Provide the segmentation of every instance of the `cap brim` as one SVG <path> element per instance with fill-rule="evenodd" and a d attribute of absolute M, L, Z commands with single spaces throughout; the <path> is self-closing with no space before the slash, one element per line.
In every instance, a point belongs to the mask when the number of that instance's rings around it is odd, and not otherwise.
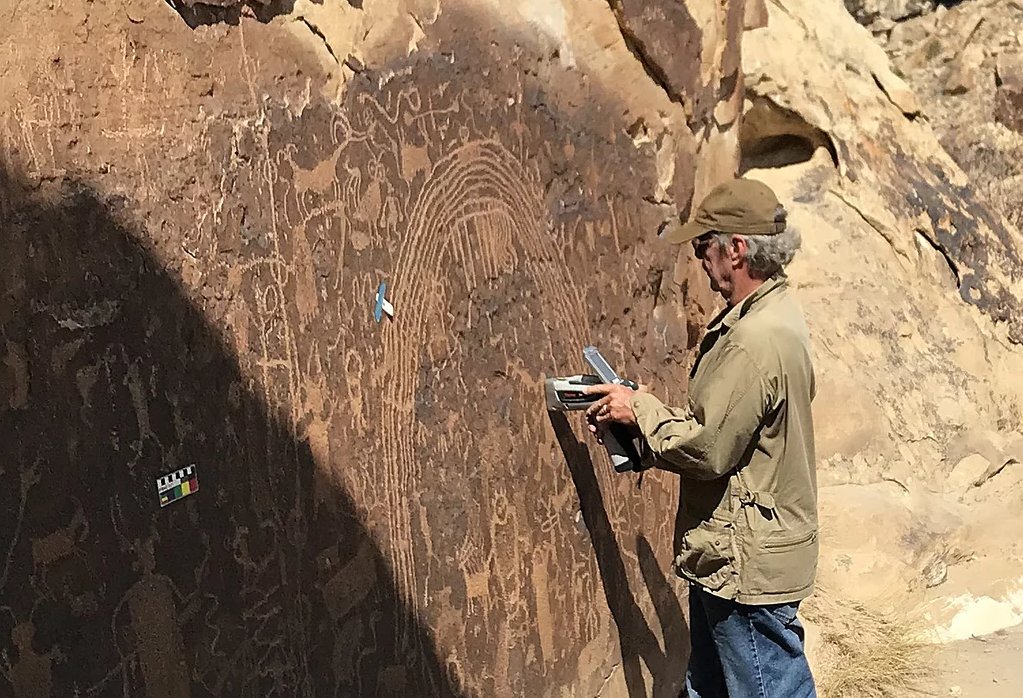
<path fill-rule="evenodd" d="M 667 222 L 662 229 L 659 235 L 660 239 L 672 244 L 683 244 L 691 241 L 712 231 L 711 229 L 694 221 L 684 224 L 676 218 Z"/>

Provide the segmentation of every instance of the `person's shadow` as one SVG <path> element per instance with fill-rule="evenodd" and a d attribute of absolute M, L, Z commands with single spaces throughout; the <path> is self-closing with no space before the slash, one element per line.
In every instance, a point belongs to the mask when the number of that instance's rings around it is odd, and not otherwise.
<path fill-rule="evenodd" d="M 160 236 L 136 235 L 124 201 L 102 197 L 81 183 L 44 182 L 31 187 L 0 165 L 0 220 L 4 257 L 0 267 L 0 434 L 5 449 L 0 468 L 0 696 L 327 696 L 455 696 L 461 693 L 413 608 L 402 596 L 387 558 L 370 534 L 344 485 L 319 470 L 308 440 L 298 435 L 286 410 L 287 396 L 275 395 L 241 370 L 239 358 L 223 338 L 238 330 L 195 305 L 172 272 L 140 241 Z M 161 508 L 156 489 L 156 478 L 195 463 L 200 491 Z M 224 288 L 210 288 L 203 302 L 214 309 L 224 301 Z"/>
<path fill-rule="evenodd" d="M 603 502 L 603 498 L 587 446 L 576 438 L 564 413 L 548 412 L 551 424 L 566 461 L 579 498 L 581 513 L 593 547 L 608 607 L 617 626 L 624 678 L 630 698 L 647 696 L 676 698 L 683 688 L 689 651 L 688 629 L 676 591 L 662 572 L 650 543 L 641 535 L 636 536 L 636 551 L 642 576 L 653 605 L 663 637 L 663 645 L 648 623 L 629 585 L 628 575 L 622 555 Z M 646 666 L 653 685 L 647 690 L 642 664 Z"/>

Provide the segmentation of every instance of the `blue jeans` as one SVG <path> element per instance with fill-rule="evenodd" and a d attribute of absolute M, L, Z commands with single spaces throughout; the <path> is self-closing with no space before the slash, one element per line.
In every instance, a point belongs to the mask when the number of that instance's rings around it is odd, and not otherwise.
<path fill-rule="evenodd" d="M 687 695 L 692 698 L 816 698 L 816 690 L 803 647 L 803 628 L 797 617 L 798 603 L 767 606 L 746 605 L 713 596 L 696 585 L 690 585 L 689 597 L 691 649 L 686 681 Z"/>

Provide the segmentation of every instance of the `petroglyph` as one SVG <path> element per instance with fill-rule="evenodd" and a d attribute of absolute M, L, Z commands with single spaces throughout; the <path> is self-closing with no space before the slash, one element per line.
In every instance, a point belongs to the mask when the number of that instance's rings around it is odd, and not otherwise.
<path fill-rule="evenodd" d="M 403 603 L 438 618 L 454 613 L 467 626 L 463 636 L 446 638 L 452 667 L 487 665 L 485 647 L 500 648 L 493 680 L 473 673 L 456 676 L 460 684 L 483 693 L 522 690 L 527 666 L 514 664 L 529 654 L 541 662 L 531 670 L 542 677 L 561 657 L 550 629 L 536 626 L 537 603 L 560 619 L 564 636 L 592 638 L 593 619 L 568 611 L 588 602 L 599 582 L 586 568 L 585 549 L 570 568 L 552 569 L 534 583 L 532 559 L 537 549 L 561 557 L 575 532 L 570 482 L 543 474 L 557 469 L 560 456 L 537 447 L 547 441 L 545 415 L 529 406 L 538 401 L 537 384 L 545 371 L 567 370 L 592 333 L 582 288 L 549 217 L 541 176 L 527 149 L 505 136 L 522 128 L 525 118 L 515 106 L 502 115 L 465 93 L 400 86 L 381 94 L 353 91 L 341 116 L 314 106 L 302 114 L 294 129 L 329 131 L 331 139 L 309 152 L 289 142 L 273 153 L 274 132 L 258 135 L 265 149 L 263 182 L 272 204 L 262 254 L 244 258 L 242 287 L 252 289 L 250 318 L 261 318 L 253 348 L 261 356 L 262 384 L 277 386 L 265 399 L 291 409 L 290 387 L 323 375 L 322 403 L 291 414 L 297 422 L 309 420 L 308 438 L 323 467 L 364 506 L 391 565 Z M 378 275 L 393 279 L 388 296 L 403 311 L 378 329 L 369 324 L 369 303 Z M 345 563 L 346 586 L 328 585 L 325 594 L 362 598 L 346 585 L 373 573 L 364 554 Z M 326 347 L 297 329 L 308 301 L 317 298 L 317 325 L 333 328 Z M 608 206 L 600 234 L 590 243 L 624 246 L 612 208 Z M 325 162 L 334 169 L 334 185 L 308 181 L 308 172 L 325 172 Z M 407 637 L 412 616 L 398 616 L 388 634 Z M 609 515 L 624 521 L 625 507 L 611 498 Z M 542 597 L 522 591 L 538 584 L 551 590 Z M 465 400 L 471 405 L 487 404 L 480 414 L 466 413 Z M 279 304 L 293 292 L 296 308 L 290 311 Z M 520 483 L 542 488 L 526 499 Z M 368 627 L 351 638 L 369 642 Z M 534 516 L 549 523 L 533 533 Z"/>
<path fill-rule="evenodd" d="M 542 407 L 541 378 L 583 370 L 580 348 L 594 341 L 626 372 L 682 381 L 684 371 L 661 355 L 685 356 L 690 337 L 669 318 L 651 330 L 643 309 L 672 302 L 652 279 L 669 266 L 651 238 L 659 213 L 642 199 L 687 200 L 691 165 L 673 161 L 673 152 L 697 153 L 685 124 L 663 123 L 658 148 L 634 146 L 617 95 L 572 71 L 585 37 L 529 72 L 530 40 L 461 16 L 418 10 L 398 62 L 344 74 L 344 91 L 324 102 L 311 76 L 320 62 L 272 43 L 291 34 L 257 22 L 189 29 L 152 14 L 125 29 L 103 70 L 101 100 L 65 87 L 93 75 L 45 63 L 32 100 L 24 99 L 0 121 L 0 158 L 20 179 L 0 182 L 0 213 L 11 216 L 13 240 L 32 240 L 32 255 L 13 249 L 14 272 L 0 272 L 5 293 L 38 300 L 36 310 L 3 327 L 3 381 L 14 389 L 0 406 L 3 437 L 16 446 L 1 471 L 0 548 L 7 553 L 0 584 L 3 647 L 55 694 L 270 695 L 594 695 L 623 659 L 615 633 L 656 620 L 653 597 L 637 567 L 633 530 L 642 529 L 666 569 L 675 501 L 671 480 L 615 478 L 600 454 L 588 479 L 570 471 Z M 202 490 L 161 511 L 152 486 L 157 477 L 193 463 L 202 471 Z M 396 310 L 393 322 L 374 323 L 372 301 L 382 278 Z M 5 639 L 34 627 L 33 655 Z M 655 666 L 657 637 L 645 630 L 644 660 Z M 184 37 L 180 53 L 167 49 L 162 36 Z M 573 449 L 574 470 L 587 449 Z"/>
<path fill-rule="evenodd" d="M 49 698 L 52 694 L 52 660 L 50 656 L 37 653 L 32 645 L 35 630 L 30 623 L 21 623 L 12 630 L 12 640 L 20 655 L 18 661 L 4 671 L 19 698 Z"/>

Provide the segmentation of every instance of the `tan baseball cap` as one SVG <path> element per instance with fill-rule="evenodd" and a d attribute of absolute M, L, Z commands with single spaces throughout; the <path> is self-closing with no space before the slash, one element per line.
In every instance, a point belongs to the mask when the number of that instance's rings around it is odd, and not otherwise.
<path fill-rule="evenodd" d="M 688 242 L 710 232 L 755 235 L 772 235 L 784 232 L 786 225 L 786 211 L 772 190 L 765 184 L 756 180 L 739 178 L 717 186 L 704 198 L 688 223 L 683 223 L 680 217 L 673 218 L 661 229 L 660 238 L 668 242 L 679 244 Z"/>

